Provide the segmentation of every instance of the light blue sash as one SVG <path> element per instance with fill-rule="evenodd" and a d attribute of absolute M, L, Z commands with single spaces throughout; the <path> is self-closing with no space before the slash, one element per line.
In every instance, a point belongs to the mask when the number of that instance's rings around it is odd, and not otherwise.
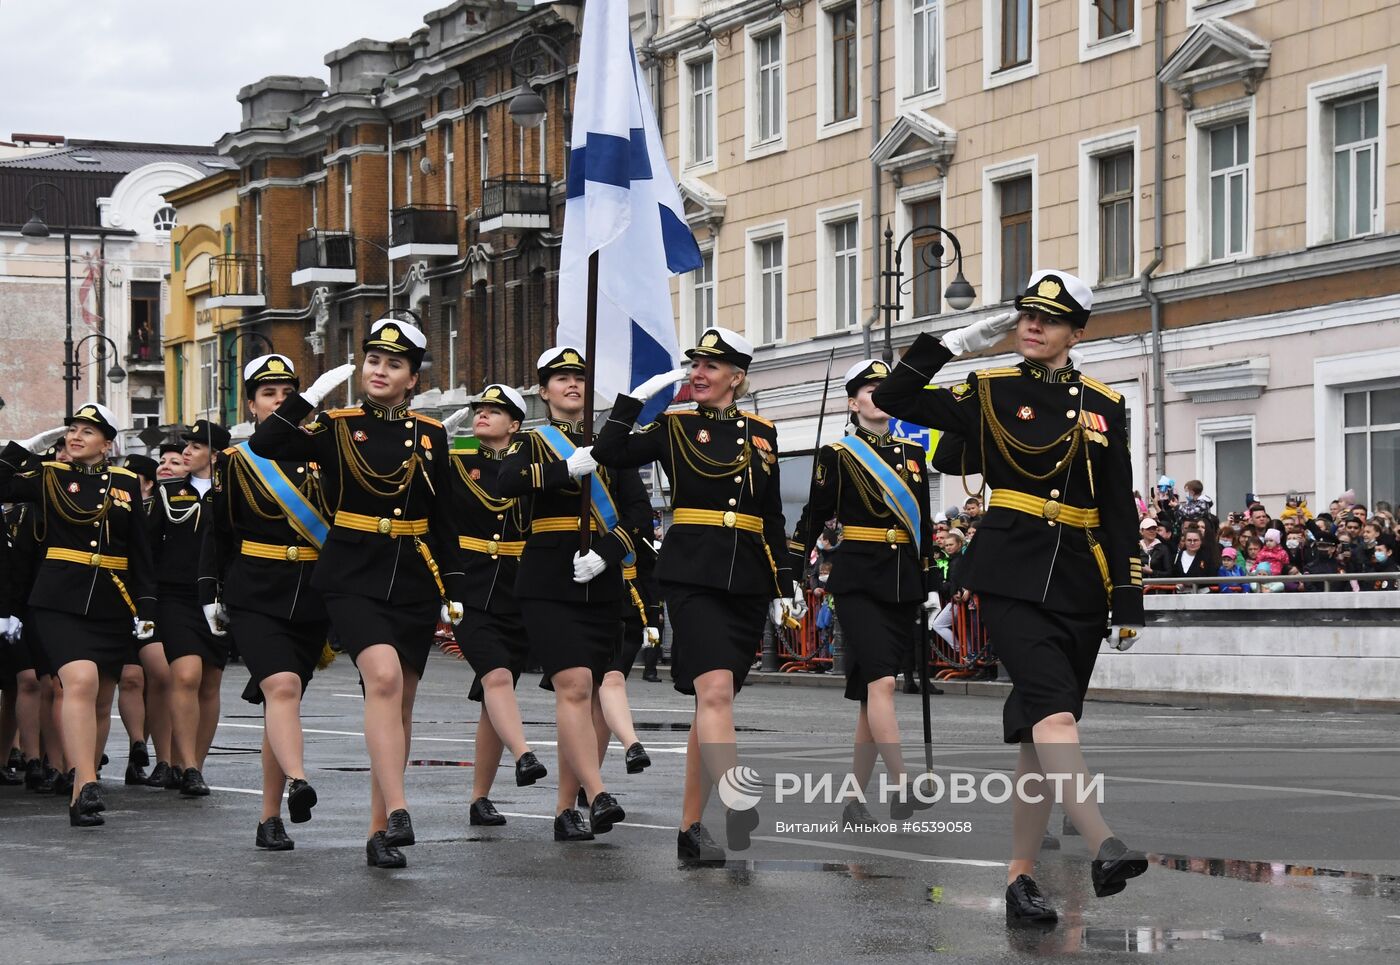
<path fill-rule="evenodd" d="M 589 476 L 591 485 L 590 498 L 592 511 L 603 532 L 610 532 L 618 526 L 619 516 L 615 503 L 600 477 L 595 473 Z M 540 436 L 559 459 L 566 460 L 577 448 L 560 429 L 552 425 L 541 425 L 534 430 Z M 624 565 L 631 565 L 635 560 L 635 553 L 629 552 L 623 560 Z"/>
<path fill-rule="evenodd" d="M 916 499 L 908 486 L 880 455 L 875 449 L 857 435 L 851 435 L 834 444 L 833 448 L 844 449 L 855 457 L 880 486 L 885 503 L 909 532 L 916 547 L 920 540 L 921 512 Z"/>
<path fill-rule="evenodd" d="M 248 442 L 244 441 L 235 447 L 245 458 L 265 490 L 270 493 L 282 508 L 288 521 L 301 536 L 318 548 L 323 546 L 329 531 L 329 526 L 322 514 L 310 503 L 298 488 L 285 475 L 275 461 L 258 456 L 252 451 Z"/>

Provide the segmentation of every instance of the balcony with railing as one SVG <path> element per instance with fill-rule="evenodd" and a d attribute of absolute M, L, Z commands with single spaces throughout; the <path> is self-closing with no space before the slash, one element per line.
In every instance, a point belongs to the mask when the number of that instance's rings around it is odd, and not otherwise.
<path fill-rule="evenodd" d="M 311 228 L 298 239 L 296 269 L 292 274 L 291 281 L 294 286 L 308 285 L 351 284 L 356 283 L 355 237 L 348 232 Z"/>
<path fill-rule="evenodd" d="M 160 327 L 145 321 L 133 321 L 131 330 L 128 336 L 128 348 L 125 361 L 133 371 L 141 370 L 143 366 L 158 368 L 163 367 L 163 358 Z"/>
<path fill-rule="evenodd" d="M 547 175 L 517 175 L 486 180 L 483 189 L 480 228 L 482 233 L 500 230 L 544 230 L 550 227 L 549 202 L 549 184 Z"/>
<path fill-rule="evenodd" d="M 210 267 L 208 308 L 249 307 L 263 307 L 266 303 L 266 290 L 262 256 L 254 254 L 235 253 L 216 255 L 209 260 Z"/>
<path fill-rule="evenodd" d="M 389 259 L 394 260 L 408 258 L 441 257 L 456 257 L 458 253 L 458 229 L 456 207 L 448 205 L 412 205 L 394 209 L 390 212 L 392 245 L 389 250 Z"/>

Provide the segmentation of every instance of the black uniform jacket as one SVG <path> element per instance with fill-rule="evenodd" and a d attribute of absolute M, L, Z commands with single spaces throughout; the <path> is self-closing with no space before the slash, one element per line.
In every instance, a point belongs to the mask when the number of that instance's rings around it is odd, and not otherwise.
<path fill-rule="evenodd" d="M 1136 505 L 1133 498 L 1125 403 L 1117 392 L 1069 366 L 1053 371 L 1033 362 L 975 372 L 966 382 L 939 389 L 928 384 L 953 355 L 935 338 L 925 333 L 907 350 L 894 372 L 875 389 L 873 400 L 883 410 L 905 420 L 962 435 L 979 458 L 995 501 L 998 490 L 1024 494 L 1045 508 L 1037 514 L 993 506 L 982 516 L 961 577 L 966 588 L 1038 603 L 1060 612 L 1094 612 L 1110 606 L 1114 624 L 1142 625 L 1143 613 Z M 1072 526 L 1054 518 L 1058 506 L 1098 510 L 1101 524 L 1095 530 Z M 1107 587 L 1091 548 L 1099 544 L 1108 563 Z"/>
<path fill-rule="evenodd" d="M 28 599 L 28 605 L 109 620 L 133 615 L 117 584 L 123 585 L 142 619 L 154 621 L 156 600 L 154 570 L 138 477 L 132 471 L 102 463 L 92 466 L 42 461 L 13 441 L 0 454 L 0 499 L 36 503 L 35 529 L 43 551 Z M 48 557 L 48 551 L 56 549 L 88 555 L 126 558 L 127 569 L 116 570 Z"/>
<path fill-rule="evenodd" d="M 920 443 L 885 432 L 877 434 L 857 426 L 853 432 L 870 445 L 908 488 L 920 510 L 920 533 L 910 535 L 907 543 L 843 539 L 832 555 L 832 569 L 825 588 L 830 593 L 858 592 L 886 602 L 922 601 L 928 591 L 936 588 L 928 583 L 927 571 L 933 554 L 926 453 Z M 880 486 L 854 455 L 827 444 L 819 450 L 809 498 L 793 538 L 808 559 L 827 521 L 836 518 L 843 527 L 856 527 L 908 534 L 898 516 L 885 504 Z"/>
<path fill-rule="evenodd" d="M 199 566 L 199 592 L 201 605 L 221 599 L 225 605 L 295 622 L 314 622 L 327 618 L 320 593 L 310 586 L 317 561 L 304 558 L 315 549 L 288 520 L 282 505 L 260 480 L 247 456 L 235 447 L 216 454 L 210 508 L 211 524 L 205 531 Z M 315 463 L 278 462 L 282 474 L 328 519 L 319 484 L 319 469 Z M 271 554 L 265 547 L 285 547 L 290 550 L 279 559 L 242 552 L 244 542 L 261 545 L 260 552 Z"/>
<path fill-rule="evenodd" d="M 708 407 L 666 413 L 634 433 L 632 427 L 644 404 L 628 395 L 620 395 L 594 446 L 594 456 L 604 465 L 634 467 L 658 461 L 672 484 L 672 505 L 677 517 L 666 533 L 656 572 L 659 581 L 712 587 L 740 594 L 791 595 L 795 571 L 800 567 L 789 550 L 781 498 L 776 429 L 770 421 L 732 406 L 722 410 Z M 682 522 L 685 509 L 752 516 L 761 519 L 761 534 L 740 528 Z"/>
<path fill-rule="evenodd" d="M 200 556 L 205 535 L 212 526 L 213 484 L 202 497 L 187 476 L 158 481 L 150 504 L 147 524 L 153 554 L 156 560 L 157 584 L 168 592 L 189 596 L 195 593 L 200 564 Z"/>
<path fill-rule="evenodd" d="M 321 412 L 304 428 L 298 425 L 313 409 L 302 395 L 293 395 L 257 427 L 249 442 L 253 451 L 264 458 L 317 463 L 332 526 L 312 577 L 312 585 L 323 593 L 349 594 L 396 603 L 420 602 L 441 597 L 436 582 L 417 545 L 420 540 L 430 550 L 449 600 L 461 602 L 466 590 L 450 508 L 449 445 L 442 423 L 410 410 L 406 403 L 387 408 L 367 399 L 361 405 Z M 392 522 L 421 526 L 426 520 L 427 532 L 422 535 L 393 533 Z M 352 528 L 348 516 L 336 521 L 344 513 L 369 519 L 371 531 Z"/>
<path fill-rule="evenodd" d="M 573 582 L 573 555 L 579 551 L 578 529 L 547 532 L 535 532 L 533 523 L 546 519 L 578 519 L 581 506 L 581 481 L 569 476 L 566 464 L 534 430 L 528 430 L 509 446 L 501 466 L 500 491 L 503 496 L 521 497 L 521 525 L 529 531 L 515 587 L 516 596 L 521 599 L 538 598 L 578 602 L 621 601 L 626 594 L 622 574 L 622 560 L 635 549 L 637 537 L 651 532 L 650 504 L 636 469 L 612 470 L 599 468 L 599 475 L 617 507 L 619 523 L 608 535 L 594 534 L 590 546 L 608 563 L 607 569 L 585 585 Z M 582 424 L 555 420 L 552 424 L 564 432 L 576 446 L 582 443 Z"/>
<path fill-rule="evenodd" d="M 17 616 L 22 621 L 27 620 L 28 602 L 40 564 L 44 556 L 44 549 L 38 538 L 38 507 L 32 503 L 14 503 L 6 517 L 10 546 L 5 589 L 7 601 L 6 605 L 7 615 Z"/>
<path fill-rule="evenodd" d="M 520 566 L 520 556 L 489 552 L 492 543 L 525 541 L 526 533 L 521 527 L 521 511 L 516 498 L 500 496 L 500 479 L 505 449 L 499 451 L 480 444 L 476 451 L 455 451 L 451 457 L 450 487 L 452 495 L 452 513 L 457 536 L 487 543 L 485 549 L 459 547 L 468 587 L 462 603 L 477 610 L 501 614 L 515 614 L 519 612 L 514 589 Z"/>

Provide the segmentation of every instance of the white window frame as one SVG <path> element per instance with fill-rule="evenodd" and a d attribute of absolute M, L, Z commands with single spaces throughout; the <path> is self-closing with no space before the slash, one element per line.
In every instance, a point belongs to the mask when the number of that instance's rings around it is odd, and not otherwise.
<path fill-rule="evenodd" d="M 859 200 L 817 210 L 816 215 L 817 237 L 817 334 L 850 333 L 858 332 L 864 297 L 863 253 L 865 233 L 862 216 L 862 204 Z M 834 261 L 836 254 L 831 231 L 836 225 L 851 221 L 856 223 L 856 240 L 854 249 L 857 301 L 856 319 L 852 326 L 843 326 L 839 324 Z"/>
<path fill-rule="evenodd" d="M 1252 257 L 1254 252 L 1257 174 L 1257 126 L 1255 97 L 1251 97 L 1188 112 L 1186 128 L 1186 221 L 1187 262 L 1190 267 L 1213 263 L 1223 264 Z M 1249 148 L 1250 152 L 1244 251 L 1212 262 L 1210 256 L 1209 161 L 1209 130 L 1224 125 L 1237 123 L 1243 120 L 1249 124 Z"/>
<path fill-rule="evenodd" d="M 490 139 L 489 129 L 486 112 L 478 113 L 478 122 L 479 132 L 478 141 L 480 182 L 484 186 L 489 178 L 489 161 Z"/>
<path fill-rule="evenodd" d="M 934 87 L 926 91 L 916 91 L 911 84 L 914 74 L 914 17 L 911 0 L 898 0 L 895 4 L 896 55 L 896 94 L 901 110 L 933 107 L 946 103 L 946 28 L 947 0 L 936 0 L 937 13 L 936 50 L 936 79 Z"/>
<path fill-rule="evenodd" d="M 702 331 L 700 321 L 695 311 L 696 284 L 696 271 L 684 272 L 680 277 L 680 302 L 681 340 L 683 344 L 688 344 L 687 339 L 693 338 L 697 340 Z M 718 255 L 714 241 L 710 240 L 698 244 L 702 257 L 709 259 L 711 266 L 711 277 L 708 284 L 711 294 L 712 313 L 709 325 L 717 324 L 718 316 L 716 263 Z"/>
<path fill-rule="evenodd" d="M 785 151 L 787 147 L 787 133 L 788 111 L 786 101 L 788 65 L 788 46 L 785 19 L 746 26 L 744 95 L 745 101 L 745 159 L 750 160 Z M 758 85 L 757 41 L 776 34 L 779 38 L 780 56 L 778 62 L 780 116 L 777 135 L 765 141 L 758 141 L 758 124 L 759 114 L 757 105 Z"/>
<path fill-rule="evenodd" d="M 1001 233 L 999 183 L 1029 174 L 1032 181 L 1032 232 L 1031 266 L 1039 265 L 1039 230 L 1041 226 L 1039 195 L 1038 156 L 1029 156 L 985 167 L 982 174 L 983 238 L 989 240 L 984 246 L 982 261 L 982 301 L 985 306 L 1002 304 L 1001 291 Z"/>
<path fill-rule="evenodd" d="M 864 59 L 862 53 L 864 34 L 862 23 L 863 7 L 859 0 L 821 0 L 818 27 L 817 58 L 817 82 L 816 139 L 821 139 L 846 133 L 860 128 L 864 112 L 863 83 Z M 833 91 L 832 74 L 834 67 L 833 35 L 831 18 L 834 11 L 849 6 L 854 6 L 855 15 L 856 89 L 856 112 L 851 118 L 838 121 L 832 119 L 832 103 Z"/>
<path fill-rule="evenodd" d="M 353 231 L 352 205 L 353 199 L 353 191 L 352 172 L 350 160 L 348 157 L 343 163 L 343 186 L 342 190 L 344 230 L 348 232 Z"/>
<path fill-rule="evenodd" d="M 948 200 L 946 179 L 940 178 L 918 184 L 908 185 L 898 190 L 895 217 L 895 241 L 903 238 L 914 226 L 911 210 L 914 205 L 937 198 L 940 203 L 940 209 L 946 212 Z M 912 290 L 900 299 L 902 308 L 898 321 L 903 322 L 926 318 L 937 327 L 955 327 L 956 312 L 952 314 L 944 298 L 945 282 L 938 293 L 938 311 L 936 315 L 918 316 L 913 314 L 914 300 Z M 910 240 L 902 265 L 906 282 L 912 278 L 913 264 L 913 239 Z M 939 238 L 945 247 L 952 249 L 946 238 Z M 950 324 L 946 326 L 939 324 L 946 321 Z M 878 297 L 883 297 L 883 289 Z M 944 221 L 947 215 L 941 215 Z"/>
<path fill-rule="evenodd" d="M 1307 92 L 1307 244 L 1311 246 L 1332 243 L 1335 239 L 1333 200 L 1334 173 L 1333 164 L 1333 106 L 1338 102 L 1371 92 L 1377 96 L 1379 122 L 1377 139 L 1375 213 L 1371 232 L 1353 237 L 1370 237 L 1384 232 L 1387 125 L 1386 121 L 1387 67 L 1381 66 L 1309 85 Z"/>
<path fill-rule="evenodd" d="M 217 377 L 218 355 L 218 334 L 213 337 L 197 342 L 198 364 L 198 411 L 207 419 L 218 407 L 218 381 Z"/>
<path fill-rule="evenodd" d="M 1395 372 L 1400 371 L 1400 347 L 1315 359 L 1313 381 L 1315 424 L 1314 433 L 1316 493 L 1319 504 L 1326 505 L 1331 498 L 1345 489 L 1344 396 L 1346 392 L 1391 387 L 1396 384 Z"/>
<path fill-rule="evenodd" d="M 1092 288 L 1099 284 L 1099 266 L 1101 250 L 1099 211 L 1100 159 L 1130 149 L 1133 153 L 1133 217 L 1132 222 L 1133 276 L 1141 270 L 1141 168 L 1140 133 L 1137 127 L 1095 136 L 1079 141 L 1079 277 Z M 1111 284 L 1121 284 L 1129 279 L 1117 279 Z"/>
<path fill-rule="evenodd" d="M 318 227 L 319 215 L 319 191 L 321 186 L 321 182 L 309 184 L 310 202 L 310 223 L 309 227 L 314 229 Z"/>
<path fill-rule="evenodd" d="M 698 175 L 712 173 L 718 169 L 717 161 L 719 153 L 717 101 L 719 92 L 718 75 L 719 64 L 715 44 L 712 42 L 706 46 L 686 55 L 679 63 L 679 85 L 683 95 L 679 98 L 680 144 L 682 168 L 685 173 Z M 694 92 L 691 84 L 690 69 L 693 64 L 709 59 L 711 63 L 711 90 L 709 106 L 709 122 L 711 145 L 711 157 L 703 160 L 692 160 L 690 147 Z"/>
<path fill-rule="evenodd" d="M 444 160 L 443 167 L 443 205 L 453 205 L 453 177 L 455 164 L 454 135 L 454 126 L 453 121 L 449 119 L 442 126 Z"/>
<path fill-rule="evenodd" d="M 1045 10 L 1038 0 L 1031 0 L 1032 16 L 1030 43 L 1030 59 L 1027 63 L 1003 70 L 1000 66 L 1000 47 L 1002 28 L 1002 0 L 983 0 L 983 90 L 998 88 L 1039 74 L 1039 45 L 1038 38 Z"/>
<path fill-rule="evenodd" d="M 1079 0 L 1080 7 L 1079 22 L 1079 62 L 1083 63 L 1101 58 L 1123 50 L 1139 47 L 1142 42 L 1141 24 L 1144 11 L 1138 0 L 1134 0 L 1133 29 L 1101 39 L 1097 37 L 1099 12 L 1096 0 Z"/>
<path fill-rule="evenodd" d="M 781 221 L 746 229 L 746 303 L 749 307 L 745 319 L 746 336 L 754 345 L 776 345 L 784 343 L 792 320 L 788 304 L 788 291 L 790 279 L 791 254 L 787 221 Z M 782 316 L 782 333 L 773 341 L 764 341 L 762 310 L 763 274 L 758 247 L 760 242 L 781 239 L 783 255 L 780 301 Z"/>
<path fill-rule="evenodd" d="M 1195 477 L 1203 483 L 1205 494 L 1216 500 L 1218 510 L 1230 511 L 1232 507 L 1219 507 L 1220 500 L 1215 446 L 1217 442 L 1247 439 L 1249 443 L 1251 477 L 1257 490 L 1259 482 L 1255 415 L 1251 414 L 1196 419 L 1197 444 L 1196 448 Z"/>
<path fill-rule="evenodd" d="M 413 202 L 413 188 L 414 180 L 413 176 L 414 170 L 413 149 L 410 148 L 402 152 L 405 160 L 405 169 L 404 188 L 405 206 L 412 206 Z"/>
<path fill-rule="evenodd" d="M 1206 19 L 1225 17 L 1254 8 L 1257 0 L 1187 0 L 1187 25 L 1192 26 Z"/>
<path fill-rule="evenodd" d="M 445 329 L 447 338 L 447 373 L 446 386 L 449 390 L 456 387 L 457 381 L 456 351 L 458 335 L 456 305 L 451 302 L 446 302 L 441 305 L 441 310 L 444 314 Z"/>

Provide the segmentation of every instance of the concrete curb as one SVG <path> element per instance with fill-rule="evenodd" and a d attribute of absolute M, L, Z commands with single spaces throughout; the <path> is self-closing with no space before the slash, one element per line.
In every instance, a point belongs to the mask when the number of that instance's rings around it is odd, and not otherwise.
<path fill-rule="evenodd" d="M 1129 690 L 1090 687 L 1086 699 L 1093 701 L 1165 706 L 1193 709 L 1230 710 L 1277 710 L 1290 711 L 1400 714 L 1400 701 L 1371 700 L 1273 695 Z M 844 676 L 830 673 L 767 673 L 755 671 L 749 674 L 746 682 L 780 686 L 844 687 Z M 979 696 L 1005 698 L 1010 690 L 1010 682 L 945 680 L 936 683 L 948 695 Z"/>

